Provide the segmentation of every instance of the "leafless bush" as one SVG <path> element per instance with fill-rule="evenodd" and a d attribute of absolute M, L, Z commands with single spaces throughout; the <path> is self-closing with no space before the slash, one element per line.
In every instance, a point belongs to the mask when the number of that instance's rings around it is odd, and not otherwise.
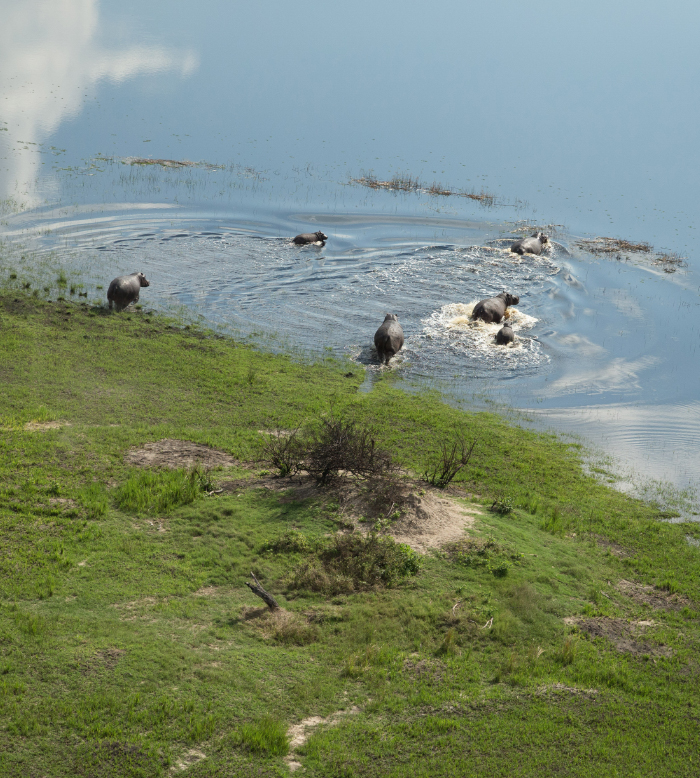
<path fill-rule="evenodd" d="M 279 429 L 272 433 L 263 445 L 264 458 L 277 468 L 281 476 L 294 475 L 302 468 L 306 452 L 306 445 L 299 434 L 298 428 L 288 433 Z"/>
<path fill-rule="evenodd" d="M 330 483 L 345 471 L 362 478 L 384 475 L 393 472 L 396 468 L 389 453 L 377 447 L 372 431 L 369 427 L 331 416 L 323 419 L 320 425 L 312 432 L 308 443 L 306 468 L 322 486 Z"/>
<path fill-rule="evenodd" d="M 477 441 L 468 442 L 464 430 L 455 429 L 450 440 L 440 442 L 439 450 L 433 454 L 424 473 L 424 479 L 432 485 L 441 488 L 446 487 L 469 462 Z"/>

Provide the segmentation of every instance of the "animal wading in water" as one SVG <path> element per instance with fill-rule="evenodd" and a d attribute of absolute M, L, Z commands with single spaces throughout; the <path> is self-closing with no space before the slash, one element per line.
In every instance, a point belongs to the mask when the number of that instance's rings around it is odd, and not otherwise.
<path fill-rule="evenodd" d="M 512 328 L 506 324 L 497 332 L 496 337 L 496 344 L 501 345 L 507 345 L 514 342 L 515 337 Z"/>
<path fill-rule="evenodd" d="M 472 314 L 472 319 L 480 319 L 488 323 L 499 323 L 503 319 L 506 309 L 509 305 L 517 305 L 519 302 L 519 297 L 502 291 L 498 296 L 479 301 L 474 307 Z"/>
<path fill-rule="evenodd" d="M 317 232 L 300 234 L 293 238 L 293 243 L 299 245 L 316 244 L 320 243 L 322 246 L 329 237 L 319 230 Z"/>
<path fill-rule="evenodd" d="M 520 239 L 512 244 L 510 250 L 515 253 L 522 255 L 529 253 L 537 255 L 541 254 L 544 246 L 548 241 L 548 236 L 541 232 L 535 232 L 532 236 Z"/>
<path fill-rule="evenodd" d="M 142 272 L 137 272 L 132 274 L 118 277 L 113 280 L 110 284 L 107 293 L 107 298 L 109 302 L 109 308 L 112 309 L 114 305 L 118 311 L 124 310 L 129 305 L 138 301 L 141 287 L 148 287 L 150 283 Z"/>
<path fill-rule="evenodd" d="M 374 343 L 380 359 L 384 364 L 388 364 L 390 359 L 401 349 L 404 343 L 404 334 L 401 326 L 398 321 L 398 317 L 394 314 L 386 314 L 384 321 L 377 330 L 374 336 Z"/>

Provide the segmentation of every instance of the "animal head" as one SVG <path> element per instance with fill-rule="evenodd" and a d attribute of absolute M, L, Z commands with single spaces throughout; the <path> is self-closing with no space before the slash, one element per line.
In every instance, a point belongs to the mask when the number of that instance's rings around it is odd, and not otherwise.
<path fill-rule="evenodd" d="M 319 241 L 323 241 L 327 240 L 328 235 L 325 235 L 322 231 L 318 231 L 314 233 Z"/>
<path fill-rule="evenodd" d="M 388 313 L 387 313 L 384 321 L 398 321 L 398 317 L 396 314 Z"/>
<path fill-rule="evenodd" d="M 138 278 L 141 287 L 147 287 L 151 284 L 150 283 L 142 272 L 140 272 L 133 274 Z"/>
<path fill-rule="evenodd" d="M 535 237 L 539 239 L 542 244 L 544 244 L 548 242 L 548 236 L 542 232 L 538 232 L 533 235 L 533 237 Z"/>
<path fill-rule="evenodd" d="M 517 305 L 519 302 L 519 297 L 506 292 L 502 292 L 499 296 L 503 299 L 507 306 L 513 305 Z"/>

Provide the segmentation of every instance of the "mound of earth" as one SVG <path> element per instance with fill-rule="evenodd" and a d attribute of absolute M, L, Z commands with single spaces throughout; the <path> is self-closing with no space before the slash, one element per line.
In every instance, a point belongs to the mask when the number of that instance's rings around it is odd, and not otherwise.
<path fill-rule="evenodd" d="M 398 542 L 407 544 L 420 553 L 425 553 L 431 548 L 438 548 L 462 538 L 465 530 L 471 527 L 480 511 L 448 497 L 443 491 L 431 488 L 425 484 L 420 485 L 407 481 L 401 499 L 401 517 L 392 523 L 386 532 Z M 338 503 L 346 524 L 362 531 L 368 531 L 367 520 L 380 518 L 372 504 L 373 496 L 362 484 L 351 479 L 341 479 L 330 488 L 320 489 L 313 478 L 305 475 L 298 475 L 293 478 L 281 478 L 267 474 L 253 479 L 240 479 L 219 483 L 225 492 L 234 493 L 253 487 L 285 492 L 280 501 L 287 502 L 321 497 Z"/>
<path fill-rule="evenodd" d="M 188 468 L 198 465 L 205 467 L 224 467 L 236 465 L 237 461 L 231 456 L 222 451 L 187 441 L 171 439 L 165 439 L 147 444 L 139 448 L 130 449 L 125 456 L 125 463 L 145 468 L 151 467 Z"/>
<path fill-rule="evenodd" d="M 563 620 L 565 623 L 577 626 L 580 631 L 592 637 L 602 637 L 611 642 L 617 651 L 637 655 L 643 655 L 671 657 L 674 651 L 668 647 L 652 643 L 639 639 L 639 637 L 648 627 L 653 626 L 653 622 L 647 621 L 630 622 L 620 618 L 600 617 L 588 618 L 570 617 Z"/>
<path fill-rule="evenodd" d="M 413 493 L 408 496 L 402 516 L 390 526 L 389 533 L 398 542 L 407 544 L 420 553 L 425 553 L 431 548 L 438 548 L 461 539 L 466 529 L 473 526 L 478 511 L 465 506 L 436 492 L 428 491 L 421 495 Z"/>

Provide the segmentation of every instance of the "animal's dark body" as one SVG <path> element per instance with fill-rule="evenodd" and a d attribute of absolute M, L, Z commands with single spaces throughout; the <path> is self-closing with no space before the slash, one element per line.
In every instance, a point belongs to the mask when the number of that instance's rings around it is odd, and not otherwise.
<path fill-rule="evenodd" d="M 504 325 L 501 330 L 500 329 L 496 335 L 496 343 L 499 345 L 507 345 L 514 342 L 514 333 L 512 329 L 509 325 Z"/>
<path fill-rule="evenodd" d="M 319 232 L 299 234 L 293 238 L 293 243 L 300 245 L 314 244 L 319 243 L 323 244 L 327 239 L 327 235 L 320 231 Z"/>
<path fill-rule="evenodd" d="M 541 232 L 535 232 L 532 236 L 520 239 L 512 244 L 510 250 L 515 253 L 522 255 L 529 253 L 537 255 L 541 254 L 544 246 L 548 241 L 548 236 Z"/>
<path fill-rule="evenodd" d="M 477 319 L 481 319 L 485 322 L 490 323 L 499 323 L 502 319 L 508 306 L 519 304 L 519 297 L 505 292 L 503 292 L 495 297 L 483 300 L 477 303 L 473 309 L 472 318 Z"/>
<path fill-rule="evenodd" d="M 142 272 L 137 272 L 132 274 L 118 277 L 112 280 L 108 289 L 107 296 L 110 310 L 115 306 L 117 310 L 123 310 L 132 303 L 138 302 L 140 289 L 151 285 Z"/>
<path fill-rule="evenodd" d="M 394 314 L 387 314 L 384 321 L 374 335 L 374 343 L 380 359 L 383 363 L 388 364 L 389 360 L 401 349 L 404 343 L 404 334 L 401 326 L 398 321 L 398 317 Z"/>

